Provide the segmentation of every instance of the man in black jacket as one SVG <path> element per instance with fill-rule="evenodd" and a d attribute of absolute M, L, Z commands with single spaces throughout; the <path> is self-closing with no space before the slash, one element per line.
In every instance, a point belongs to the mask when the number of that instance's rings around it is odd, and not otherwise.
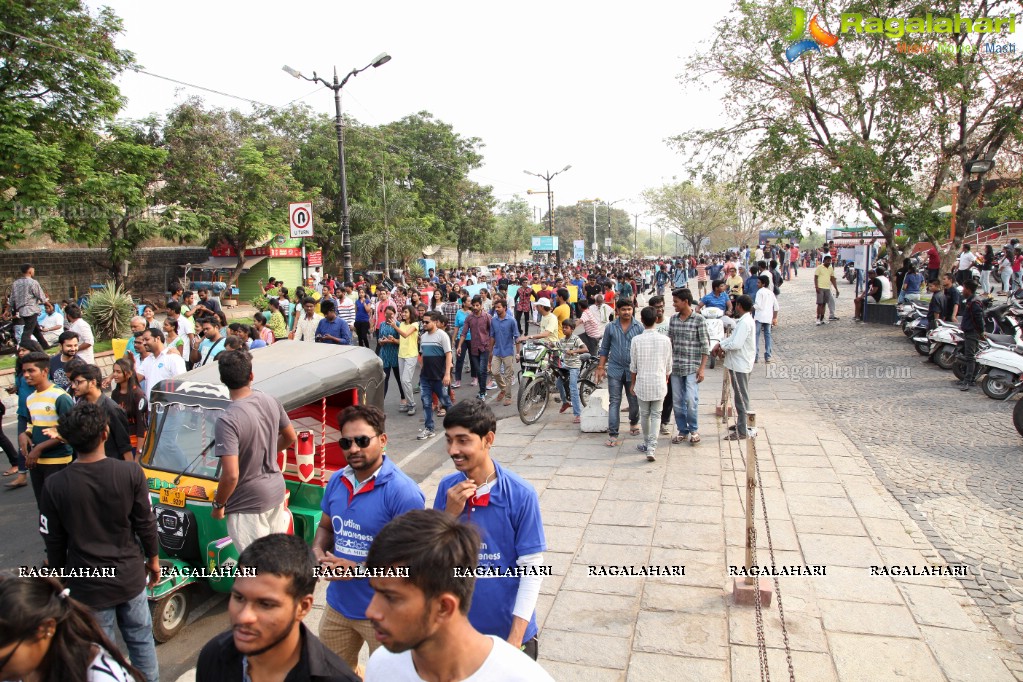
<path fill-rule="evenodd" d="M 199 655 L 196 671 L 196 682 L 239 682 L 243 680 L 282 679 L 286 682 L 361 682 L 348 665 L 322 643 L 301 621 L 312 609 L 317 563 L 310 548 L 297 535 L 271 534 L 255 540 L 240 555 L 228 608 L 232 627 L 206 644 Z"/>
<path fill-rule="evenodd" d="M 965 298 L 963 302 L 963 308 L 964 312 L 961 327 L 964 333 L 964 351 L 967 361 L 964 379 L 958 382 L 962 391 L 968 391 L 975 383 L 977 370 L 976 359 L 980 341 L 985 338 L 983 308 L 976 296 L 976 282 L 970 277 L 962 285 Z"/>
<path fill-rule="evenodd" d="M 158 682 L 159 674 L 146 587 L 156 583 L 160 573 L 156 520 L 152 510 L 146 477 L 138 464 L 109 458 L 104 454 L 104 443 L 109 436 L 106 413 L 99 405 L 82 401 L 59 419 L 57 431 L 79 456 L 74 462 L 45 480 L 40 501 L 39 529 L 46 546 L 49 568 L 61 571 L 75 571 L 75 576 L 66 580 L 72 596 L 92 609 L 100 625 L 112 642 L 118 629 L 127 647 L 132 664 L 145 675 L 147 682 Z"/>

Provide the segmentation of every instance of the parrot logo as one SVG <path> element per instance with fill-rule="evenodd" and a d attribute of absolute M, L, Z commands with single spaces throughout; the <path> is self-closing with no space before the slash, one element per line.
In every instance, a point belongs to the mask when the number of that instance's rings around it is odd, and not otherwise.
<path fill-rule="evenodd" d="M 820 47 L 833 47 L 838 41 L 838 37 L 828 32 L 820 26 L 819 15 L 815 15 L 809 23 L 809 30 L 811 39 L 803 39 L 807 27 L 806 16 L 806 11 L 798 7 L 792 7 L 792 28 L 786 39 L 791 43 L 785 51 L 786 58 L 789 62 L 793 62 L 806 52 L 813 51 L 820 53 Z"/>

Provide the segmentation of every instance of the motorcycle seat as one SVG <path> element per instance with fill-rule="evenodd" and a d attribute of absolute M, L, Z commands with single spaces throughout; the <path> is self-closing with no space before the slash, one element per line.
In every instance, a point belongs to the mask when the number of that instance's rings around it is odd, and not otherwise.
<path fill-rule="evenodd" d="M 1016 341 L 1014 337 L 1010 335 L 996 334 L 987 334 L 986 337 L 991 341 L 1002 345 L 1015 346 Z"/>

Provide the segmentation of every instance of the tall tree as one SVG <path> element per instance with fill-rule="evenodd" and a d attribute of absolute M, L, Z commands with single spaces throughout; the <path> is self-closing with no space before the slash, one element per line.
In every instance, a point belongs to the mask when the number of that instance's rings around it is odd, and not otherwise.
<path fill-rule="evenodd" d="M 966 162 L 995 155 L 1020 129 L 1023 115 L 1023 92 L 1016 59 L 982 58 L 985 33 L 922 34 L 919 43 L 928 47 L 926 52 L 903 51 L 899 41 L 881 33 L 846 33 L 835 37 L 834 44 L 789 61 L 785 49 L 800 35 L 790 35 L 795 14 L 789 4 L 769 1 L 735 3 L 732 14 L 720 24 L 712 47 L 691 59 L 681 80 L 686 87 L 715 81 L 731 94 L 723 100 L 728 123 L 719 127 L 685 132 L 673 141 L 704 169 L 737 167 L 756 205 L 788 216 L 795 223 L 805 214 L 829 211 L 838 196 L 848 197 L 880 231 L 892 250 L 896 224 L 912 211 L 933 211 L 945 186 L 958 183 L 958 215 L 967 217 L 981 188 L 963 181 Z M 925 8 L 934 16 L 997 17 L 1014 11 L 1010 0 L 942 0 Z M 881 17 L 920 17 L 921 5 L 911 0 L 865 0 L 843 10 Z M 813 3 L 825 30 L 840 10 L 828 1 Z M 832 21 L 830 33 L 838 33 L 837 22 Z"/>
<path fill-rule="evenodd" d="M 66 189 L 65 200 L 80 210 L 65 213 L 66 220 L 74 230 L 75 240 L 94 245 L 105 244 L 109 255 L 111 275 L 118 286 L 124 286 L 130 261 L 144 241 L 161 233 L 171 238 L 177 234 L 177 223 L 165 220 L 160 209 L 156 206 L 155 189 L 161 177 L 168 154 L 161 144 L 155 120 L 114 124 L 102 135 L 93 135 L 93 144 L 88 157 L 80 156 L 79 178 Z"/>
<path fill-rule="evenodd" d="M 643 195 L 652 215 L 657 216 L 659 224 L 668 230 L 677 233 L 689 243 L 693 254 L 697 254 L 706 249 L 706 243 L 714 234 L 719 232 L 730 222 L 731 214 L 726 188 L 716 182 L 699 185 L 689 181 L 644 190 Z"/>
<path fill-rule="evenodd" d="M 206 234 L 209 246 L 228 245 L 236 252 L 237 264 L 227 286 L 233 285 L 243 270 L 246 249 L 265 243 L 272 235 L 283 230 L 288 222 L 288 202 L 301 200 L 306 196 L 283 157 L 280 144 L 274 138 L 258 139 L 251 135 L 252 123 L 239 113 L 205 108 L 200 101 L 190 100 L 173 110 L 167 121 L 164 134 L 169 150 L 164 196 L 178 208 L 176 217 L 187 229 Z"/>
<path fill-rule="evenodd" d="M 134 63 L 132 53 L 115 48 L 114 37 L 122 31 L 121 21 L 109 8 L 101 8 L 96 15 L 90 14 L 84 3 L 76 0 L 39 0 L 32 2 L 0 0 L 0 101 L 0 246 L 8 246 L 29 232 L 49 234 L 59 239 L 69 234 L 60 197 L 62 189 L 82 179 L 76 173 L 81 161 L 76 154 L 88 151 L 94 130 L 114 117 L 123 102 L 113 78 Z"/>
<path fill-rule="evenodd" d="M 483 186 L 471 181 L 465 180 L 460 182 L 456 189 L 460 204 L 460 212 L 449 224 L 449 228 L 454 233 L 456 250 L 458 255 L 458 268 L 462 267 L 463 253 L 470 250 L 484 251 L 488 248 L 494 223 L 493 209 L 496 203 L 490 186 Z"/>
<path fill-rule="evenodd" d="M 502 202 L 496 210 L 493 245 L 493 250 L 500 252 L 509 252 L 513 254 L 520 252 L 528 252 L 531 247 L 531 236 L 538 229 L 533 221 L 533 217 L 528 202 L 519 195 L 515 195 L 512 199 Z"/>

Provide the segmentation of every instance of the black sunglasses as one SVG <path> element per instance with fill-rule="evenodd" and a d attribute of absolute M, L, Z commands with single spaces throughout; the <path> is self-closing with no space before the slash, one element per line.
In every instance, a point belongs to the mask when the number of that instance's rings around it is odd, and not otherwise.
<path fill-rule="evenodd" d="M 369 446 L 370 442 L 378 436 L 369 436 L 361 435 L 353 438 L 342 437 L 338 440 L 340 445 L 343 450 L 350 450 L 354 444 L 361 448 L 365 448 Z"/>

